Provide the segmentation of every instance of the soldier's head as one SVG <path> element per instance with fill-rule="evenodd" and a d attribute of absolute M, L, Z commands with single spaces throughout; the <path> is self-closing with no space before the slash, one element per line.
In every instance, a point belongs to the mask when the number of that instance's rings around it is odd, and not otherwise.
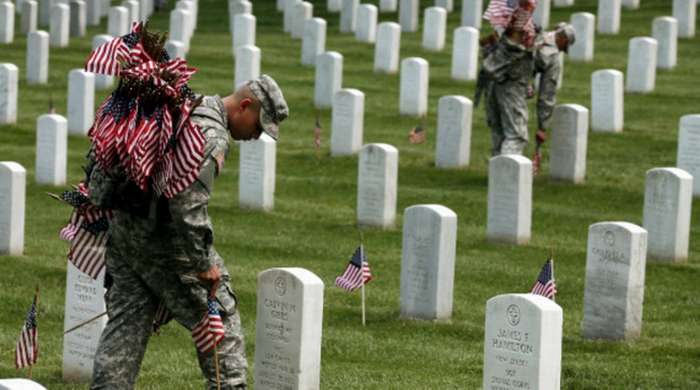
<path fill-rule="evenodd" d="M 556 44 L 559 50 L 568 53 L 568 48 L 575 43 L 575 31 L 572 25 L 567 23 L 562 22 L 557 25 L 555 30 L 555 34 Z"/>
<path fill-rule="evenodd" d="M 288 107 L 281 90 L 275 81 L 269 75 L 263 75 L 256 79 L 251 80 L 242 85 L 232 94 L 223 99 L 225 108 L 228 118 L 228 126 L 231 136 L 236 140 L 244 140 L 257 139 L 264 132 L 274 139 L 278 139 L 280 123 L 288 117 Z"/>

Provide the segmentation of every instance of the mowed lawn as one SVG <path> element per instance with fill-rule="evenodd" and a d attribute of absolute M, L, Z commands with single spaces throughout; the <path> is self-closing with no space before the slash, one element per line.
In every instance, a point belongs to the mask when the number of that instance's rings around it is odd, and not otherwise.
<path fill-rule="evenodd" d="M 493 245 L 486 242 L 487 178 L 490 138 L 482 107 L 474 112 L 470 167 L 458 171 L 434 168 L 437 99 L 454 94 L 473 98 L 475 84 L 450 80 L 450 70 L 453 29 L 459 26 L 459 6 L 450 14 L 446 48 L 434 54 L 421 49 L 421 33 L 402 33 L 401 57 L 421 56 L 431 63 L 426 144 L 410 145 L 406 134 L 418 121 L 398 116 L 399 76 L 372 73 L 373 45 L 357 43 L 352 35 L 339 33 L 339 15 L 326 13 L 325 1 L 314 1 L 314 14 L 328 20 L 327 48 L 344 54 L 343 87 L 361 89 L 366 95 L 364 142 L 385 142 L 400 149 L 397 228 L 385 231 L 369 229 L 364 232 L 367 255 L 376 279 L 367 286 L 367 327 L 361 326 L 359 293 L 349 294 L 332 286 L 358 242 L 355 221 L 357 157 L 330 158 L 330 110 L 320 112 L 323 145 L 320 160 L 314 150 L 314 69 L 300 66 L 300 43 L 282 32 L 282 14 L 275 12 L 275 0 L 256 0 L 257 44 L 262 50 L 262 70 L 278 80 L 292 109 L 277 146 L 277 176 L 274 212 L 264 213 L 238 209 L 238 152 L 235 145 L 216 187 L 209 209 L 215 228 L 215 245 L 228 264 L 239 296 L 252 379 L 255 346 L 256 274 L 270 267 L 303 267 L 317 274 L 325 284 L 321 388 L 328 389 L 479 389 L 482 380 L 485 301 L 498 294 L 528 291 L 551 248 L 555 254 L 558 301 L 564 311 L 562 387 L 569 389 L 699 389 L 700 383 L 700 201 L 694 201 L 688 263 L 678 264 L 647 263 L 642 336 L 637 342 L 583 341 L 581 330 L 588 226 L 600 221 L 628 221 L 641 226 L 645 173 L 650 168 L 675 166 L 678 126 L 681 115 L 700 113 L 700 38 L 678 40 L 679 65 L 672 71 L 658 71 L 655 91 L 646 95 L 625 95 L 625 124 L 623 134 L 589 134 L 586 183 L 577 186 L 548 179 L 548 162 L 534 184 L 532 241 L 526 246 Z M 100 27 L 89 27 L 87 38 L 72 39 L 69 49 L 51 49 L 49 86 L 26 85 L 25 38 L 19 34 L 19 17 L 14 44 L 0 46 L 0 62 L 15 63 L 21 71 L 18 124 L 0 126 L 0 160 L 17 161 L 27 169 L 27 200 L 24 257 L 0 257 L 0 377 L 17 377 L 13 362 L 14 345 L 37 284 L 42 288 L 39 315 L 40 355 L 33 377 L 51 389 L 86 388 L 85 384 L 64 384 L 61 375 L 63 316 L 67 244 L 58 239 L 58 232 L 67 220 L 70 210 L 44 194 L 62 189 L 34 184 L 36 118 L 47 111 L 50 98 L 60 114 L 66 114 L 67 73 L 82 66 L 89 52 L 91 36 L 106 32 L 106 18 Z M 445 322 L 399 320 L 399 299 L 402 213 L 407 206 L 432 203 L 447 206 L 459 215 L 453 320 Z M 622 10 L 621 34 L 613 36 L 596 35 L 594 62 L 585 64 L 566 61 L 564 84 L 557 101 L 590 107 L 590 76 L 594 70 L 612 68 L 625 72 L 629 38 L 651 35 L 652 18 L 671 14 L 671 0 L 643 0 L 639 11 Z M 198 93 L 226 95 L 231 92 L 234 72 L 225 0 L 200 0 L 199 25 L 187 60 L 200 69 L 190 84 Z M 137 387 L 142 388 L 183 389 L 203 387 L 190 335 L 174 322 L 150 342 Z M 86 137 L 69 137 L 69 183 L 78 183 L 88 143 Z M 578 11 L 596 12 L 597 0 L 577 0 L 574 8 L 552 9 L 551 26 Z M 168 29 L 168 12 L 154 14 L 151 26 Z M 397 20 L 395 14 L 381 14 L 381 20 Z M 533 110 L 529 130 L 536 130 Z M 96 104 L 107 94 L 99 91 Z M 433 5 L 424 0 L 421 7 Z"/>

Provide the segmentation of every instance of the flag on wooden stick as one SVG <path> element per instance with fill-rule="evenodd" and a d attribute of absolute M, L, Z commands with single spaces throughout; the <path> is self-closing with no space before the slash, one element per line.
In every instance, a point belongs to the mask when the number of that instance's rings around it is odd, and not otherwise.
<path fill-rule="evenodd" d="M 535 283 L 532 288 L 531 292 L 532 294 L 541 295 L 553 300 L 557 292 L 555 283 L 553 267 L 553 259 L 549 258 L 545 263 L 542 268 Z"/>
<path fill-rule="evenodd" d="M 365 256 L 363 245 L 361 244 L 354 253 L 343 274 L 335 279 L 336 286 L 344 289 L 349 292 L 351 292 L 362 286 L 372 280 L 372 276 L 369 265 Z"/>
<path fill-rule="evenodd" d="M 205 353 L 215 348 L 223 339 L 225 335 L 225 331 L 222 319 L 216 306 L 216 301 L 214 297 L 209 297 L 207 302 L 208 308 L 207 312 L 200 322 L 192 329 L 192 337 L 197 348 L 201 352 Z"/>
<path fill-rule="evenodd" d="M 409 133 L 408 137 L 411 144 L 421 144 L 425 142 L 426 138 L 426 136 L 424 128 L 422 124 L 418 124 L 417 126 L 412 129 Z"/>
<path fill-rule="evenodd" d="M 16 344 L 15 357 L 15 365 L 17 369 L 31 366 L 36 363 L 38 355 L 38 341 L 37 318 L 37 310 L 38 290 L 35 294 L 33 302 L 30 308 Z"/>
<path fill-rule="evenodd" d="M 316 154 L 317 158 L 320 159 L 321 138 L 321 134 L 322 130 L 318 114 L 317 112 L 316 117 L 314 131 L 313 130 L 314 136 L 314 142 Z"/>

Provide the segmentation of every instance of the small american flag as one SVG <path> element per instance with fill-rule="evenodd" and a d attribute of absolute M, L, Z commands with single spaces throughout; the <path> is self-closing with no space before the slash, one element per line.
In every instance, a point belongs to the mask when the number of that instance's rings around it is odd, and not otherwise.
<path fill-rule="evenodd" d="M 422 125 L 419 124 L 410 131 L 408 136 L 410 144 L 421 144 L 425 142 L 426 138 L 425 131 Z"/>
<path fill-rule="evenodd" d="M 35 293 L 33 302 L 28 312 L 27 317 L 20 334 L 16 345 L 15 356 L 15 364 L 17 369 L 31 366 L 36 363 L 38 355 L 38 336 L 36 312 L 37 296 Z"/>
<path fill-rule="evenodd" d="M 483 19 L 488 20 L 494 27 L 499 26 L 505 29 L 509 23 L 515 9 L 518 5 L 518 0 L 491 0 L 488 7 L 483 16 Z"/>
<path fill-rule="evenodd" d="M 192 337 L 197 348 L 200 352 L 205 353 L 216 347 L 223 339 L 225 335 L 224 325 L 223 324 L 222 319 L 216 307 L 215 299 L 210 297 L 208 300 L 208 310 L 204 317 L 192 330 Z"/>
<path fill-rule="evenodd" d="M 553 259 L 549 258 L 546 262 L 542 268 L 540 273 L 533 287 L 531 292 L 532 294 L 541 295 L 545 297 L 553 300 L 557 292 L 554 278 L 553 265 Z"/>
<path fill-rule="evenodd" d="M 322 130 L 319 118 L 318 119 L 318 115 L 316 118 L 314 132 L 314 144 L 318 150 L 321 146 L 321 132 Z"/>
<path fill-rule="evenodd" d="M 372 276 L 369 265 L 366 259 L 364 252 L 363 245 L 360 245 L 354 253 L 347 267 L 342 275 L 336 278 L 335 283 L 337 287 L 342 288 L 350 292 L 366 284 L 372 280 Z"/>
<path fill-rule="evenodd" d="M 93 50 L 85 65 L 85 71 L 101 74 L 112 75 L 119 75 L 121 67 L 121 62 L 125 61 L 129 54 L 129 49 L 121 37 L 116 37 Z"/>

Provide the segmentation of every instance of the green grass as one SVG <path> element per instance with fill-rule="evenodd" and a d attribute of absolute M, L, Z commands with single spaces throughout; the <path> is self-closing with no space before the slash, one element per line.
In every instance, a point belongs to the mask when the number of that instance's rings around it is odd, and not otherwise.
<path fill-rule="evenodd" d="M 569 389 L 688 389 L 700 387 L 700 225 L 700 202 L 694 201 L 689 262 L 675 265 L 647 263 L 642 338 L 631 343 L 583 341 L 581 333 L 587 230 L 591 223 L 620 220 L 641 224 L 645 172 L 651 168 L 675 165 L 678 120 L 684 114 L 699 113 L 700 38 L 679 40 L 679 65 L 672 71 L 658 71 L 656 91 L 647 95 L 625 95 L 625 132 L 615 135 L 589 134 L 587 181 L 583 186 L 552 182 L 544 174 L 535 180 L 532 240 L 529 245 L 514 247 L 486 243 L 487 165 L 491 143 L 482 108 L 474 112 L 470 168 L 462 170 L 438 170 L 434 166 L 436 100 L 452 93 L 472 97 L 475 83 L 458 83 L 449 78 L 452 32 L 459 23 L 459 10 L 449 15 L 448 44 L 441 53 L 426 53 L 420 47 L 420 33 L 402 34 L 401 57 L 422 56 L 430 62 L 428 141 L 422 145 L 409 145 L 406 135 L 416 120 L 398 117 L 398 77 L 372 74 L 373 47 L 338 33 L 338 15 L 325 14 L 325 1 L 314 1 L 316 15 L 329 21 L 327 48 L 344 54 L 344 87 L 358 88 L 366 93 L 364 142 L 388 142 L 400 150 L 397 229 L 366 231 L 366 250 L 377 279 L 367 286 L 368 326 L 360 326 L 359 296 L 331 287 L 355 247 L 356 158 L 330 158 L 328 150 L 330 111 L 322 112 L 324 155 L 317 161 L 313 147 L 313 70 L 300 66 L 300 44 L 281 32 L 281 14 L 274 12 L 274 0 L 254 1 L 258 24 L 257 44 L 262 50 L 262 70 L 277 78 L 291 107 L 291 118 L 284 124 L 278 149 L 276 209 L 270 214 L 240 210 L 237 205 L 237 148 L 233 148 L 209 207 L 216 231 L 216 246 L 233 274 L 246 334 L 248 358 L 253 370 L 256 275 L 267 267 L 302 266 L 319 275 L 328 287 L 325 292 L 321 386 L 325 389 L 460 389 L 481 387 L 485 300 L 498 294 L 528 291 L 550 248 L 554 248 L 557 264 L 558 302 L 564 310 L 562 387 Z M 52 95 L 60 114 L 65 114 L 68 70 L 82 66 L 90 47 L 90 38 L 72 39 L 69 49 L 51 49 L 50 85 L 29 87 L 25 81 L 25 38 L 18 35 L 13 44 L 0 47 L 0 62 L 14 63 L 21 69 L 18 125 L 0 127 L 0 160 L 19 161 L 27 170 L 26 246 L 24 256 L 0 258 L 0 377 L 16 376 L 12 361 L 13 347 L 36 284 L 42 287 L 39 323 L 41 352 L 33 377 L 53 390 L 86 387 L 62 383 L 61 368 L 66 245 L 56 237 L 70 212 L 43 194 L 58 189 L 34 184 L 35 123 Z M 413 204 L 440 203 L 459 214 L 453 320 L 439 323 L 399 320 L 399 299 L 402 210 Z M 652 18 L 672 13 L 670 0 L 643 0 L 640 11 L 623 10 L 620 35 L 596 37 L 595 61 L 588 64 L 567 62 L 559 103 L 590 105 L 590 74 L 609 67 L 625 71 L 629 38 L 650 35 Z M 200 0 L 199 25 L 188 60 L 200 70 L 190 85 L 205 94 L 229 94 L 234 80 L 225 1 Z M 139 388 L 201 388 L 202 382 L 188 331 L 171 324 L 151 340 L 138 382 Z M 69 182 L 79 182 L 87 141 L 84 137 L 69 137 Z M 567 19 L 575 11 L 596 12 L 596 0 L 578 0 L 576 7 L 552 10 L 551 24 Z M 161 29 L 167 28 L 167 13 L 155 14 L 152 24 Z M 106 31 L 106 23 L 89 29 L 88 37 Z M 381 20 L 396 19 L 396 14 L 381 14 Z M 531 114 L 531 132 L 536 123 Z"/>

